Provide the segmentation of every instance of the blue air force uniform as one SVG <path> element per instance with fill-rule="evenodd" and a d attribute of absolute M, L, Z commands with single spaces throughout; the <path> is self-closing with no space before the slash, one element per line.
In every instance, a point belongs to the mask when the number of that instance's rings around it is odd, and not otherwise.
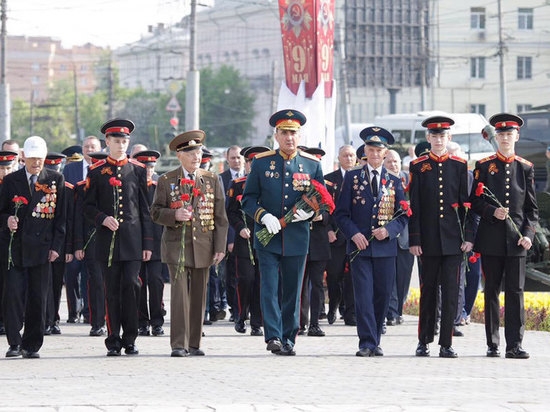
<path fill-rule="evenodd" d="M 346 173 L 334 216 L 337 223 L 347 240 L 347 250 L 349 255 L 358 249 L 351 238 L 361 232 L 369 241 L 368 247 L 357 255 L 350 264 L 354 290 L 359 348 L 358 356 L 370 356 L 381 353 L 379 345 L 392 287 L 395 276 L 395 261 L 397 253 L 397 237 L 406 225 L 407 217 L 403 214 L 391 221 L 392 217 L 400 208 L 400 202 L 405 200 L 404 190 L 401 179 L 389 174 L 383 166 L 376 180 L 377 196 L 373 195 L 373 167 L 368 165 L 354 169 Z M 389 143 L 393 143 L 393 136 L 382 128 L 367 128 L 360 133 L 366 143 L 384 147 Z M 380 241 L 375 238 L 370 240 L 373 230 L 384 226 L 388 232 L 388 237 Z"/>
<path fill-rule="evenodd" d="M 255 220 L 254 247 L 257 251 L 261 275 L 261 308 L 264 319 L 265 338 L 266 342 L 275 339 L 282 340 L 282 345 L 289 345 L 291 351 L 299 328 L 299 301 L 309 240 L 309 221 L 289 223 L 276 234 L 265 247 L 259 242 L 256 235 L 264 226 L 260 221 L 268 212 L 277 218 L 281 218 L 292 209 L 311 185 L 311 180 L 315 180 L 323 184 L 324 178 L 319 160 L 315 157 L 299 150 L 289 156 L 278 149 L 256 155 L 246 182 L 242 204 L 243 210 Z M 279 305 L 279 273 L 282 278 L 282 305 Z M 284 117 L 285 113 L 297 114 L 300 112 L 287 110 L 276 113 Z M 301 125 L 306 119 L 300 113 Z M 279 129 L 287 126 L 278 124 Z M 297 120 L 289 119 L 288 124 Z"/>

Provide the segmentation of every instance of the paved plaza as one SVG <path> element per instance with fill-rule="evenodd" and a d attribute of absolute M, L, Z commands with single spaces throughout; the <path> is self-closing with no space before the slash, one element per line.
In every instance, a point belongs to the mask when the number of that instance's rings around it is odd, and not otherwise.
<path fill-rule="evenodd" d="M 531 354 L 530 360 L 486 359 L 483 325 L 473 324 L 463 327 L 465 337 L 455 338 L 453 345 L 459 354 L 459 359 L 441 359 L 437 357 L 438 345 L 431 345 L 432 358 L 415 358 L 417 318 L 408 316 L 404 325 L 389 327 L 381 343 L 386 356 L 380 358 L 357 358 L 357 340 L 354 327 L 345 326 L 340 319 L 333 326 L 321 321 L 326 337 L 298 337 L 295 357 L 279 357 L 266 352 L 263 338 L 237 334 L 227 319 L 206 327 L 203 347 L 207 357 L 170 358 L 169 332 L 170 320 L 165 324 L 166 335 L 162 337 L 138 337 L 137 345 L 141 353 L 135 357 L 107 358 L 103 338 L 88 337 L 89 325 L 66 323 L 66 303 L 62 302 L 62 335 L 45 337 L 40 359 L 0 359 L 0 411 L 176 411 L 371 411 L 474 411 L 478 410 L 545 411 L 550 410 L 550 332 L 526 332 L 524 346 Z M 2 336 L 3 348 L 7 350 L 7 341 Z M 171 296 L 167 285 L 164 296 Z"/>

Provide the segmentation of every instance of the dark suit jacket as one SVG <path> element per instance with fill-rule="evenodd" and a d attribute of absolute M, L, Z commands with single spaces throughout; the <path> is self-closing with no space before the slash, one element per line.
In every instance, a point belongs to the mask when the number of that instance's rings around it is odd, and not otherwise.
<path fill-rule="evenodd" d="M 29 267 L 47 263 L 49 250 L 54 250 L 61 255 L 65 240 L 65 187 L 63 175 L 57 172 L 44 168 L 38 177 L 37 183 L 43 185 L 43 189 L 34 191 L 32 196 L 24 167 L 6 176 L 2 185 L 2 195 L 0 199 L 0 227 L 7 228 L 7 218 L 15 214 L 15 205 L 11 200 L 16 196 L 24 196 L 28 201 L 28 205 L 22 205 L 17 214 L 19 220 L 18 229 L 14 234 L 12 246 L 12 255 L 15 265 L 21 267 Z M 4 230 L 1 235 L 8 236 L 4 241 L 9 242 L 9 230 Z M 51 203 L 55 203 L 55 210 L 47 209 L 53 207 Z M 54 215 L 48 219 L 49 214 Z"/>
<path fill-rule="evenodd" d="M 332 196 L 335 204 L 337 204 L 340 194 L 344 178 L 343 177 L 340 168 L 324 176 L 327 189 Z M 345 245 L 346 241 L 345 237 L 338 227 L 333 215 L 331 215 L 329 219 L 329 226 L 328 230 L 336 232 L 337 237 L 336 241 L 332 243 L 332 247 L 336 247 Z"/>
<path fill-rule="evenodd" d="M 238 257 L 250 259 L 249 242 L 252 249 L 254 240 L 253 238 L 254 221 L 250 216 L 245 215 L 241 207 L 241 202 L 236 198 L 243 194 L 247 177 L 243 177 L 232 181 L 228 192 L 227 203 L 227 215 L 230 225 L 233 229 L 235 234 L 233 254 Z M 246 227 L 251 231 L 251 236 L 248 240 L 241 237 L 239 232 Z M 244 217 L 244 216 L 246 216 L 246 223 Z"/>
<path fill-rule="evenodd" d="M 226 210 L 227 212 L 228 202 L 227 200 L 228 196 L 228 192 L 231 185 L 233 178 L 232 180 L 231 170 L 227 169 L 219 175 L 222 185 L 223 192 L 226 198 Z M 227 243 L 234 243 L 236 234 L 234 228 L 230 225 L 228 228 Z"/>
<path fill-rule="evenodd" d="M 310 236 L 309 251 L 307 259 L 309 261 L 327 261 L 331 259 L 331 246 L 328 239 L 328 234 L 330 218 L 329 212 L 321 212 L 322 220 L 313 222 L 310 223 Z"/>
<path fill-rule="evenodd" d="M 74 186 L 79 182 L 83 180 L 83 171 L 82 169 L 83 165 L 83 161 L 79 161 L 77 162 L 73 162 L 66 165 L 63 170 L 63 174 L 66 181 Z"/>

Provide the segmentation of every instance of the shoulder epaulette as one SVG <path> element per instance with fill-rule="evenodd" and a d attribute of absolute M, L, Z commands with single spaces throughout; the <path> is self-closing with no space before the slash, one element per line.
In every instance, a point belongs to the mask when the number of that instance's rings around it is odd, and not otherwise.
<path fill-rule="evenodd" d="M 481 164 L 490 160 L 496 159 L 497 157 L 497 155 L 495 154 L 490 156 L 489 156 L 480 160 L 479 159 L 479 164 Z"/>
<path fill-rule="evenodd" d="M 515 158 L 517 160 L 520 162 L 525 164 L 531 167 L 533 166 L 533 163 L 521 157 L 516 155 Z"/>
<path fill-rule="evenodd" d="M 91 165 L 89 170 L 93 170 L 98 167 L 103 165 L 106 164 L 106 160 L 104 159 L 102 160 L 101 160 Z"/>
<path fill-rule="evenodd" d="M 324 179 L 325 185 L 332 186 L 330 187 L 334 186 L 334 183 L 330 181 L 325 179 L 325 181 Z"/>
<path fill-rule="evenodd" d="M 303 157 L 313 160 L 317 162 L 320 162 L 320 159 L 319 159 L 315 156 L 303 151 L 299 151 L 299 154 Z"/>
<path fill-rule="evenodd" d="M 137 165 L 143 168 L 145 168 L 145 165 L 142 163 L 132 158 L 131 158 L 129 159 L 128 159 L 130 163 Z"/>
<path fill-rule="evenodd" d="M 456 156 L 452 156 L 451 154 L 450 159 L 461 162 L 462 163 L 466 163 L 468 162 L 464 159 Z"/>
<path fill-rule="evenodd" d="M 86 180 L 83 180 L 76 183 L 77 186 L 81 186 L 86 184 Z"/>
<path fill-rule="evenodd" d="M 412 161 L 411 163 L 414 165 L 428 159 L 430 157 L 427 155 L 423 155 L 425 156 L 422 156 Z"/>
<path fill-rule="evenodd" d="M 65 182 L 65 187 L 67 187 L 71 189 L 75 188 L 74 187 L 74 185 L 70 183 L 65 181 L 64 184 Z"/>
<path fill-rule="evenodd" d="M 246 181 L 247 177 L 248 176 L 244 176 L 233 180 L 234 183 L 238 183 Z"/>
<path fill-rule="evenodd" d="M 256 159 L 271 156 L 276 154 L 277 152 L 275 150 L 271 150 L 269 151 L 268 151 L 258 154 L 254 157 Z"/>
<path fill-rule="evenodd" d="M 362 169 L 364 166 L 360 164 L 359 164 L 355 166 L 350 169 L 350 171 Z"/>
<path fill-rule="evenodd" d="M 202 169 L 201 168 L 201 172 L 202 176 L 212 177 L 213 178 L 217 178 L 217 175 L 213 172 L 208 170 Z"/>

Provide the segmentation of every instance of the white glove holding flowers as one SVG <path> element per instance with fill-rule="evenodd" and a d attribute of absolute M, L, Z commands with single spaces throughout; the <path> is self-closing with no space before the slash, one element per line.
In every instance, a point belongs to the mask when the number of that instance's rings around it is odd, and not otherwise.
<path fill-rule="evenodd" d="M 313 211 L 307 212 L 302 209 L 299 209 L 294 213 L 292 223 L 298 222 L 305 221 L 309 219 L 313 216 L 314 212 Z"/>
<path fill-rule="evenodd" d="M 281 225 L 278 219 L 273 215 L 269 213 L 266 213 L 261 219 L 262 224 L 266 227 L 269 233 L 274 235 L 278 233 L 281 229 Z"/>

